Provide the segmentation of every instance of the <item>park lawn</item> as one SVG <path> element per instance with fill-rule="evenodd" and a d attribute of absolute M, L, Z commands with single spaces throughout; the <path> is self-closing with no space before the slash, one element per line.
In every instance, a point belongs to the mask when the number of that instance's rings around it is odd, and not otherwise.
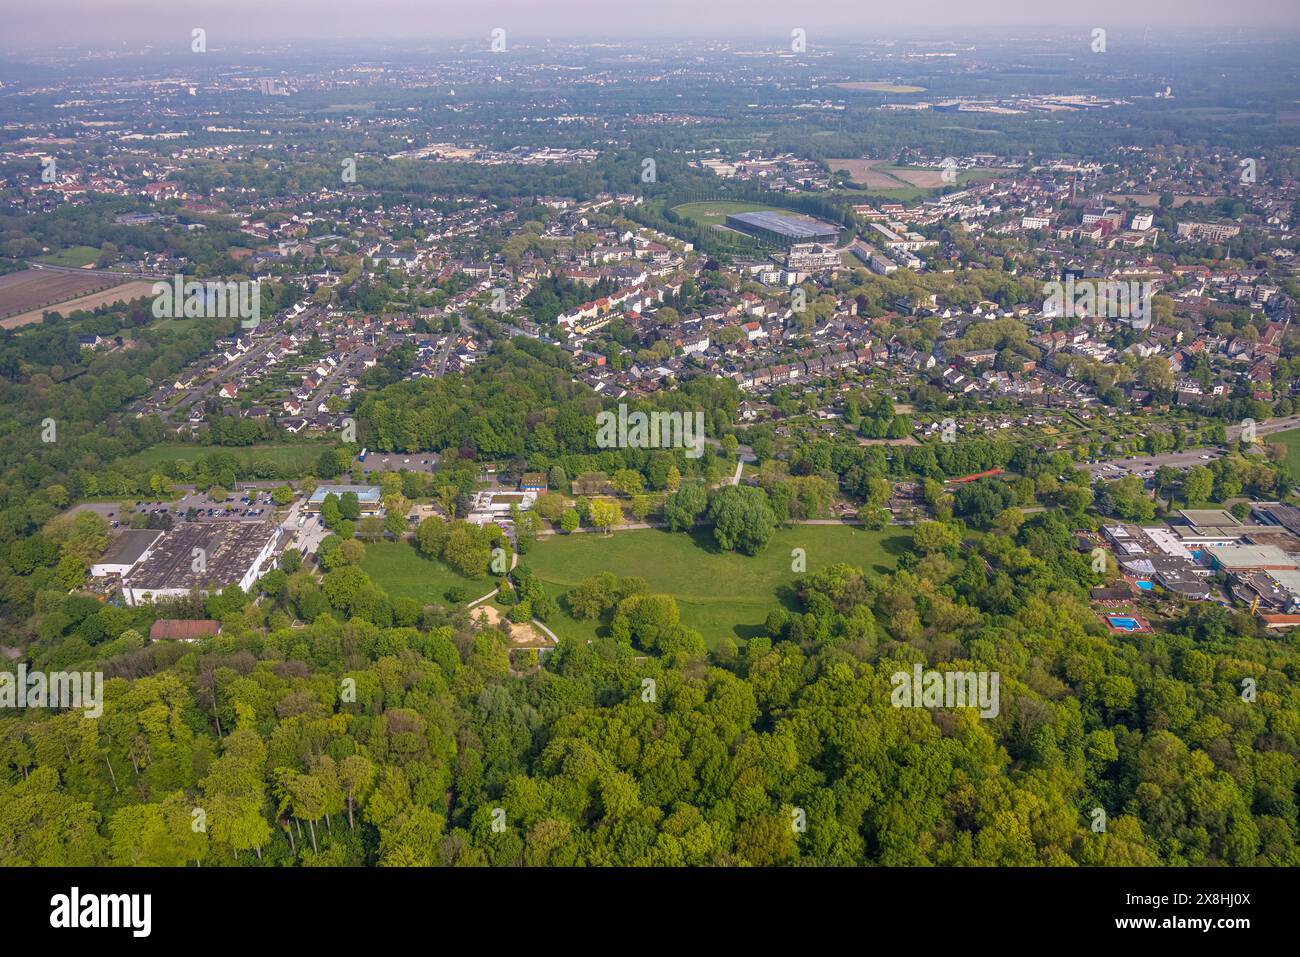
<path fill-rule="evenodd" d="M 797 608 L 792 586 L 802 573 L 791 572 L 793 548 L 804 548 L 808 573 L 841 561 L 876 573 L 894 569 L 898 556 L 910 548 L 910 530 L 893 526 L 877 533 L 846 525 L 804 525 L 778 529 L 765 552 L 753 557 L 717 550 L 710 529 L 697 529 L 690 535 L 655 529 L 551 536 L 537 542 L 521 562 L 531 567 L 556 600 L 581 580 L 606 570 L 620 576 L 637 575 L 647 580 L 651 593 L 667 593 L 678 600 L 684 623 L 700 631 L 711 648 L 727 635 L 741 643 L 762 631 L 767 614 L 778 607 Z M 571 618 L 563 608 L 548 624 L 559 636 L 595 637 L 600 625 Z"/>
<path fill-rule="evenodd" d="M 295 472 L 305 474 L 312 470 L 327 444 L 267 444 L 247 446 L 206 446 L 202 445 L 161 443 L 141 451 L 128 459 L 129 464 L 147 467 L 175 461 L 195 462 L 200 458 L 211 453 L 218 452 L 234 455 L 243 463 L 266 459 Z"/>
<path fill-rule="evenodd" d="M 93 247 L 83 245 L 68 248 L 55 253 L 44 255 L 36 259 L 37 262 L 64 267 L 82 268 L 94 263 L 99 258 L 100 250 Z"/>
<path fill-rule="evenodd" d="M 1284 445 L 1288 451 L 1284 461 L 1289 467 L 1292 478 L 1300 482 L 1300 429 L 1294 429 L 1263 436 L 1263 440 L 1267 443 Z"/>
<path fill-rule="evenodd" d="M 420 554 L 408 539 L 400 542 L 380 541 L 367 544 L 360 566 L 391 597 L 409 597 L 423 604 L 450 604 L 444 594 L 452 587 L 463 586 L 473 593 L 471 601 L 493 590 L 496 581 L 487 575 L 477 579 L 466 578 L 440 561 L 426 558 Z"/>

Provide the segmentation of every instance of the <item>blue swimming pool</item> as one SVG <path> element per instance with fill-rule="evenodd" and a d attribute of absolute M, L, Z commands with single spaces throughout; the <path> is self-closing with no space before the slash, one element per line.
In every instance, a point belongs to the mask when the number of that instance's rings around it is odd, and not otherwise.
<path fill-rule="evenodd" d="M 1140 629 L 1139 624 L 1135 618 L 1119 616 L 1110 616 L 1108 620 L 1112 627 L 1120 630 L 1129 631 L 1135 631 Z"/>
<path fill-rule="evenodd" d="M 1144 591 L 1149 591 L 1153 590 L 1153 585 L 1152 581 L 1140 580 L 1136 582 L 1137 589 Z"/>

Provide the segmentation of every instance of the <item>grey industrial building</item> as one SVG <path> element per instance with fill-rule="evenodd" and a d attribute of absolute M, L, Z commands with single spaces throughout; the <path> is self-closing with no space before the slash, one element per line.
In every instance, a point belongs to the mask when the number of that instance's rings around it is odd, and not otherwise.
<path fill-rule="evenodd" d="M 125 529 L 112 542 L 104 554 L 91 568 L 92 577 L 106 577 L 111 575 L 124 576 L 136 565 L 148 557 L 152 549 L 163 535 L 162 530 L 136 529 Z"/>
<path fill-rule="evenodd" d="M 825 223 L 770 211 L 728 214 L 725 221 L 727 226 L 738 231 L 781 245 L 812 242 L 834 243 L 838 240 L 839 228 Z"/>
<path fill-rule="evenodd" d="M 122 593 L 128 605 L 136 605 L 143 601 L 180 597 L 195 591 L 205 594 L 217 592 L 231 585 L 238 585 L 247 591 L 270 568 L 280 537 L 280 525 L 268 522 L 253 523 L 181 524 L 150 549 L 149 554 L 125 575 L 122 582 Z"/>

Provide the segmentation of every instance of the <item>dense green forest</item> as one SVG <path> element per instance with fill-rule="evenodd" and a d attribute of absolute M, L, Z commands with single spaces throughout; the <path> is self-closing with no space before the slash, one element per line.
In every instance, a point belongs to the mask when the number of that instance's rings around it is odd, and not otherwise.
<path fill-rule="evenodd" d="M 275 572 L 261 604 L 233 590 L 207 601 L 225 631 L 197 645 L 141 641 L 155 611 L 114 608 L 73 596 L 49 596 L 40 614 L 75 620 L 80 633 L 113 636 L 95 645 L 79 635 L 41 648 L 33 664 L 50 669 L 102 669 L 107 677 L 103 717 L 32 712 L 0 718 L 0 864 L 244 865 L 1133 864 L 1295 865 L 1300 741 L 1295 720 L 1300 660 L 1292 644 L 1260 636 L 1249 619 L 1213 605 L 1190 608 L 1159 634 L 1105 636 L 1084 601 L 1090 573 L 1062 514 L 1050 511 L 1009 536 L 963 537 L 959 527 L 936 523 L 918 530 L 917 551 L 891 576 L 839 564 L 792 580 L 791 610 L 775 612 L 741 652 L 708 657 L 678 623 L 672 597 L 647 595 L 635 579 L 585 582 L 564 600 L 602 618 L 601 637 L 589 645 L 564 639 L 541 667 L 518 665 L 506 635 L 441 609 L 388 598 L 354 565 L 335 567 L 318 586 L 305 571 Z M 891 707 L 890 675 L 918 662 L 944 670 L 994 670 L 1002 676 L 1000 714 Z"/>

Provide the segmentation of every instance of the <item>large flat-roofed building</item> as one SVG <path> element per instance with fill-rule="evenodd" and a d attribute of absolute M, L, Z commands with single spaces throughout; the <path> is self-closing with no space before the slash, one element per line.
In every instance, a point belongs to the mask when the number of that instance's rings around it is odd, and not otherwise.
<path fill-rule="evenodd" d="M 138 529 L 127 529 L 112 541 L 102 557 L 91 568 L 91 576 L 96 577 L 106 577 L 112 575 L 124 576 L 137 564 L 148 557 L 151 550 L 163 535 L 162 530 Z"/>
<path fill-rule="evenodd" d="M 1274 546 L 1293 556 L 1300 555 L 1300 536 L 1282 524 L 1245 524 L 1224 510 L 1207 509 L 1203 510 L 1180 510 L 1179 514 L 1186 524 L 1171 524 L 1171 531 L 1189 548 L 1200 550 L 1217 548 L 1230 544 Z M 1264 517 L 1257 508 L 1253 513 L 1257 517 Z"/>
<path fill-rule="evenodd" d="M 838 239 L 839 231 L 837 227 L 817 221 L 771 211 L 728 214 L 725 222 L 728 227 L 762 239 L 782 245 L 814 242 L 833 243 Z"/>
<path fill-rule="evenodd" d="M 1229 512 L 1222 509 L 1178 509 L 1177 514 L 1189 524 L 1198 528 L 1234 528 L 1244 524 Z"/>
<path fill-rule="evenodd" d="M 1229 573 L 1262 572 L 1269 571 L 1296 571 L 1297 563 L 1278 547 L 1265 545 L 1261 546 L 1229 544 L 1214 549 L 1209 553 L 1212 566 L 1217 570 Z"/>
<path fill-rule="evenodd" d="M 1254 506 L 1253 511 L 1267 524 L 1283 527 L 1294 534 L 1300 535 L 1300 508 L 1273 503 L 1265 503 Z"/>
<path fill-rule="evenodd" d="M 205 594 L 216 592 L 234 584 L 248 591 L 265 571 L 269 571 L 280 535 L 280 526 L 274 523 L 183 524 L 176 527 L 152 548 L 147 558 L 140 562 L 123 578 L 122 591 L 127 604 L 134 606 L 144 601 L 181 597 L 195 591 Z"/>
<path fill-rule="evenodd" d="M 1201 601 L 1210 599 L 1213 591 L 1210 585 L 1196 573 L 1179 568 L 1168 567 L 1155 570 L 1154 578 L 1165 589 L 1186 599 Z"/>
<path fill-rule="evenodd" d="M 473 524 L 483 525 L 493 522 L 499 522 L 509 518 L 511 506 L 517 506 L 521 511 L 530 509 L 537 499 L 537 491 L 481 491 L 475 494 L 467 520 Z"/>
<path fill-rule="evenodd" d="M 1177 223 L 1177 236 L 1181 239 L 1189 239 L 1213 242 L 1218 242 L 1235 237 L 1240 233 L 1240 227 L 1232 224 L 1189 222 Z"/>
<path fill-rule="evenodd" d="M 1102 533 L 1111 544 L 1117 564 L 1124 573 L 1140 578 L 1155 579 L 1167 588 L 1189 597 L 1201 597 L 1207 590 L 1192 581 L 1199 577 L 1209 577 L 1213 573 L 1209 567 L 1195 562 L 1190 551 L 1166 529 L 1117 524 L 1103 526 Z"/>
<path fill-rule="evenodd" d="M 881 223 L 870 223 L 871 229 L 880 237 L 880 241 L 888 248 L 895 251 L 906 252 L 919 250 L 931 245 L 937 245 L 936 241 L 928 239 L 922 235 L 914 232 L 899 233 L 889 226 Z"/>
<path fill-rule="evenodd" d="M 795 243 L 790 246 L 786 256 L 786 268 L 793 270 L 818 270 L 838 267 L 841 263 L 840 256 L 834 246 L 816 243 Z"/>
<path fill-rule="evenodd" d="M 382 496 L 380 486 L 347 485 L 319 485 L 309 498 L 305 506 L 306 511 L 316 513 L 320 511 L 326 497 L 332 493 L 340 498 L 347 492 L 357 493 L 361 515 L 378 515 L 382 510 Z"/>

